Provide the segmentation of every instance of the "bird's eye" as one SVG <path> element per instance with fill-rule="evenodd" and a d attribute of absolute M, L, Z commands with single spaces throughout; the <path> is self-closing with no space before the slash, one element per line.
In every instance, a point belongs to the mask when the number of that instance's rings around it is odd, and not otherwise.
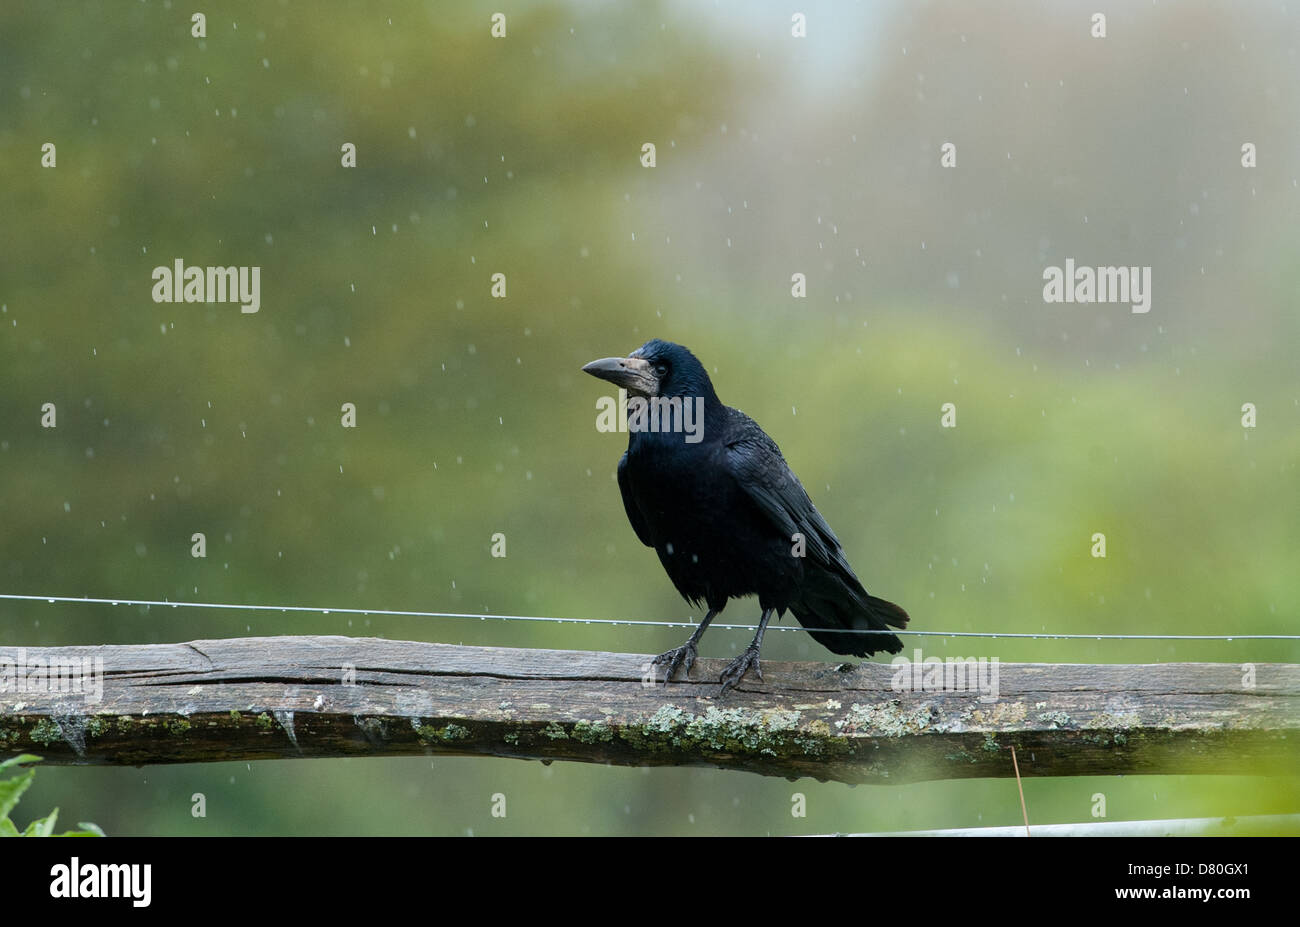
<path fill-rule="evenodd" d="M 667 365 L 660 363 L 661 364 L 656 364 L 654 369 L 657 376 L 662 377 L 666 375 L 668 371 Z"/>

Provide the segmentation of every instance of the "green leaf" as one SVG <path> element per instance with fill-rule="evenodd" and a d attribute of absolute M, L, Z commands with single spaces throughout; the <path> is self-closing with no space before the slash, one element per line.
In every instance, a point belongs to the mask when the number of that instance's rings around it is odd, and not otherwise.
<path fill-rule="evenodd" d="M 51 836 L 58 814 L 57 806 L 47 817 L 33 820 L 22 834 L 25 837 L 47 837 Z"/>
<path fill-rule="evenodd" d="M 28 769 L 0 782 L 0 837 L 26 836 L 47 837 L 52 836 L 59 811 L 57 807 L 46 817 L 33 820 L 21 834 L 9 818 L 9 814 L 34 779 L 36 769 Z M 67 831 L 57 836 L 89 837 L 105 835 L 101 828 L 92 823 L 78 822 L 79 830 Z M 0 762 L 0 771 L 18 765 L 40 762 L 42 757 L 29 754 L 23 754 Z"/>
<path fill-rule="evenodd" d="M 13 778 L 0 781 L 0 819 L 6 819 L 13 808 L 18 802 L 21 796 L 31 784 L 35 775 L 35 770 L 31 769 Z"/>
<path fill-rule="evenodd" d="M 29 754 L 21 754 L 6 760 L 0 761 L 0 771 L 14 765 L 40 762 L 42 758 L 38 756 Z"/>

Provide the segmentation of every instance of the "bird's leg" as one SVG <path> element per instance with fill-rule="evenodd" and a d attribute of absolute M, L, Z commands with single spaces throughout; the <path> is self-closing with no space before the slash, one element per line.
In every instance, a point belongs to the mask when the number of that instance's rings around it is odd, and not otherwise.
<path fill-rule="evenodd" d="M 722 688 L 720 694 L 724 694 L 742 680 L 748 670 L 752 668 L 761 681 L 762 677 L 759 659 L 761 644 L 766 628 L 774 609 L 768 608 L 763 610 L 755 637 L 746 650 L 726 667 L 720 677 Z"/>
<path fill-rule="evenodd" d="M 664 681 L 665 687 L 680 666 L 685 665 L 685 671 L 688 676 L 697 656 L 697 650 L 696 646 L 709 624 L 721 609 L 710 608 L 701 623 L 684 645 L 661 654 L 652 660 L 652 664 L 668 664 L 668 669 Z"/>

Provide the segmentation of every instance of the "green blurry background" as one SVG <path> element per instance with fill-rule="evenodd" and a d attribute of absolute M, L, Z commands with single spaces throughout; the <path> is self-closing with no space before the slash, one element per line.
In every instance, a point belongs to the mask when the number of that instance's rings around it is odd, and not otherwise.
<path fill-rule="evenodd" d="M 749 4 L 4 2 L 0 23 L 0 592 L 637 619 L 684 619 L 692 614 L 626 522 L 613 474 L 626 438 L 594 429 L 599 385 L 578 367 L 656 336 L 687 343 L 707 364 L 721 398 L 753 415 L 780 444 L 871 591 L 906 605 L 916 630 L 1295 634 L 1299 591 L 1300 140 L 1296 13 L 1276 5 L 1116 8 L 1104 40 L 1089 37 L 1091 7 L 1079 4 L 802 4 L 809 36 L 792 39 L 788 5 Z M 1020 801 L 1010 779 L 856 788 L 727 772 L 445 758 L 288 761 L 126 769 L 46 768 L 19 810 L 19 824 L 53 806 L 116 834 L 783 834 L 1017 823 Z M 0 643 L 9 645 L 181 641 L 205 637 L 338 633 L 478 644 L 658 652 L 681 642 L 685 630 L 68 605 L 0 602 Z M 1024 788 L 1033 822 L 1089 821 L 1094 792 L 1106 793 L 1110 820 L 1300 811 L 1297 771 L 1277 776 L 1029 779 Z M 1288 642 L 1066 641 L 910 638 L 928 654 L 1055 662 L 1298 661 Z M 151 269 L 174 261 L 261 266 L 262 311 L 244 316 L 236 305 L 154 304 Z M 1153 308 L 1042 303 L 1042 269 L 1065 262 L 1152 266 Z M 801 633 L 770 634 L 767 659 L 831 659 Z M 711 630 L 702 653 L 724 657 L 748 643 L 745 631 Z M 755 622 L 755 601 L 733 602 L 723 621 Z M 790 298 L 791 273 L 808 274 L 808 299 Z M 341 403 L 357 404 L 359 428 L 339 427 Z M 193 9 L 207 13 L 207 39 L 190 37 Z M 57 404 L 58 429 L 38 427 L 44 402 Z M 209 537 L 207 560 L 189 556 L 194 531 Z M 958 428 L 938 427 L 944 402 L 957 404 Z M 790 817 L 793 791 L 808 795 L 807 819 Z M 507 13 L 507 38 L 490 38 L 489 17 Z M 190 818 L 192 793 L 208 795 L 208 817 Z M 957 168 L 939 167 L 942 143 L 957 144 Z M 1093 532 L 1107 534 L 1107 559 L 1089 556 Z M 57 144 L 57 168 L 40 167 L 42 143 Z M 1258 168 L 1240 166 L 1242 143 L 1258 146 Z M 492 793 L 508 795 L 508 817 L 490 816 Z M 496 531 L 508 536 L 508 558 L 488 554 Z M 342 143 L 357 145 L 357 168 L 340 167 Z M 508 298 L 490 298 L 495 272 L 507 274 Z M 1258 406 L 1258 428 L 1241 427 L 1244 402 Z M 639 165 L 645 141 L 657 144 L 657 167 Z"/>

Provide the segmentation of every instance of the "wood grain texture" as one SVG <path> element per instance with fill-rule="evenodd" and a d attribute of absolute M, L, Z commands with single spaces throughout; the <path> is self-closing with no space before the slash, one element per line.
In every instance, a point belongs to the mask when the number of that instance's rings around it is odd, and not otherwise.
<path fill-rule="evenodd" d="M 330 636 L 212 640 L 176 644 L 0 649 L 0 755 L 34 752 L 50 763 L 140 765 L 277 758 L 402 755 L 477 755 L 635 765 L 711 766 L 788 777 L 879 783 L 1013 775 L 1008 746 L 1015 744 L 1022 776 L 1170 773 L 1294 774 L 1300 767 L 1300 665 L 1257 664 L 1251 689 L 1237 664 L 1080 665 L 1002 664 L 997 667 L 997 699 L 982 699 L 975 690 L 897 690 L 891 686 L 897 671 L 887 664 L 763 663 L 764 680 L 749 678 L 722 698 L 716 681 L 726 661 L 700 658 L 690 680 L 646 686 L 646 655 L 477 647 Z M 102 697 L 32 686 L 34 664 L 100 658 L 103 662 Z"/>

